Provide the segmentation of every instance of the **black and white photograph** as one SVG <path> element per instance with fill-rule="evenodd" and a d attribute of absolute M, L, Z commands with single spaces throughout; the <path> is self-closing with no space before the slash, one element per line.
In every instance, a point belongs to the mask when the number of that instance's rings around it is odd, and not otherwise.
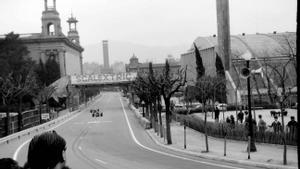
<path fill-rule="evenodd" d="M 299 161 L 300 149 L 298 136 L 299 126 L 299 103 L 297 75 L 300 71 L 298 63 L 299 31 L 298 0 L 0 0 L 0 169 L 252 169 L 300 169 Z"/>

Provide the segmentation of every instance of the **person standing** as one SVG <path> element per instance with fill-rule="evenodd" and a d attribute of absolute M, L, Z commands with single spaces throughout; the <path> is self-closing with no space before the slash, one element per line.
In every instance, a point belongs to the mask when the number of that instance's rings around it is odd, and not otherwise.
<path fill-rule="evenodd" d="M 264 133 L 267 127 L 266 126 L 266 122 L 262 119 L 262 115 L 260 115 L 262 114 L 258 115 L 259 120 L 258 123 L 258 131 L 262 133 Z"/>
<path fill-rule="evenodd" d="M 218 122 L 219 121 L 219 117 L 220 111 L 216 105 L 215 110 L 215 121 Z"/>
<path fill-rule="evenodd" d="M 274 121 L 272 123 L 269 127 L 272 127 L 274 132 L 275 133 L 279 133 L 281 129 L 281 124 L 278 120 L 278 117 L 276 116 L 274 116 Z"/>
<path fill-rule="evenodd" d="M 241 125 L 243 123 L 244 115 L 243 111 L 241 109 L 240 111 L 237 115 L 237 117 L 238 119 L 236 120 L 240 121 Z"/>
<path fill-rule="evenodd" d="M 290 137 L 294 138 L 296 137 L 297 129 L 297 121 L 295 121 L 295 117 L 293 116 L 291 116 L 290 119 L 291 119 L 287 124 L 287 133 L 288 133 Z"/>

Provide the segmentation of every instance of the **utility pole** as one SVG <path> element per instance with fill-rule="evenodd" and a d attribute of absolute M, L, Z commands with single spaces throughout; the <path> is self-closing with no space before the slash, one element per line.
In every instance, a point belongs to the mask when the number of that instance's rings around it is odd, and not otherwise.
<path fill-rule="evenodd" d="M 251 106 L 251 94 L 250 79 L 251 77 L 249 73 L 249 76 L 247 78 L 247 82 L 248 98 L 248 109 L 249 113 L 248 118 L 249 128 L 250 144 L 250 148 L 249 145 L 247 149 L 250 149 L 250 152 L 254 152 L 258 151 L 256 149 L 254 138 L 253 127 L 252 119 Z M 246 63 L 246 67 L 250 72 L 250 60 L 247 60 Z"/>

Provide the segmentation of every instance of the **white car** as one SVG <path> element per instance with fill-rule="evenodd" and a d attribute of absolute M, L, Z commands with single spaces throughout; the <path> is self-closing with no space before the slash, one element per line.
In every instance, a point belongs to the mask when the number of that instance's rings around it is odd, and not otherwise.
<path fill-rule="evenodd" d="M 227 104 L 225 103 L 221 103 L 217 104 L 218 109 L 221 111 L 226 111 L 227 109 Z"/>

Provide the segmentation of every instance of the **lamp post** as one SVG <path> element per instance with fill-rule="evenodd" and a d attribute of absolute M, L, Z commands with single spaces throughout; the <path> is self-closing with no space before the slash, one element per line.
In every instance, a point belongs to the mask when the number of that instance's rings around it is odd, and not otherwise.
<path fill-rule="evenodd" d="M 241 73 L 242 73 L 243 76 L 247 78 L 247 82 L 248 100 L 248 108 L 249 116 L 248 114 L 249 131 L 250 140 L 250 144 L 248 145 L 247 150 L 251 149 L 250 150 L 250 152 L 256 152 L 257 150 L 255 145 L 255 141 L 254 137 L 253 128 L 252 116 L 251 109 L 251 96 L 250 79 L 251 76 L 250 71 L 250 60 L 252 57 L 251 53 L 248 51 L 241 56 L 241 57 L 245 59 L 246 61 L 246 68 L 243 68 Z M 249 154 L 248 159 L 250 159 L 250 155 Z"/>
<path fill-rule="evenodd" d="M 254 138 L 253 127 L 252 119 L 251 106 L 251 96 L 250 79 L 250 74 L 247 78 L 247 82 L 248 98 L 248 108 L 249 114 L 248 118 L 249 128 L 250 144 L 250 152 L 254 152 L 258 151 L 256 149 Z M 249 69 L 250 60 L 247 60 L 246 63 L 246 67 Z M 248 148 L 249 150 L 249 147 Z"/>

